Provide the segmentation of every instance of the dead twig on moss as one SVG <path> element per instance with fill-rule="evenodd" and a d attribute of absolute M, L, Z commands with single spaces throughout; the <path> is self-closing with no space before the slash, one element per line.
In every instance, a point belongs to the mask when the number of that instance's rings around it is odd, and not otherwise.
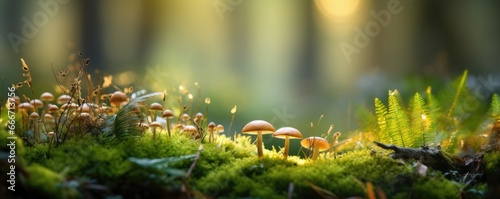
<path fill-rule="evenodd" d="M 445 172 L 451 170 L 459 171 L 461 173 L 465 171 L 465 161 L 459 156 L 447 153 L 442 151 L 440 147 L 431 148 L 424 146 L 420 148 L 408 148 L 400 147 L 393 145 L 389 145 L 375 141 L 374 142 L 376 145 L 384 149 L 395 151 L 391 156 L 392 158 L 397 159 L 409 160 L 412 159 L 421 161 L 421 163 L 426 165 L 434 169 L 439 170 Z"/>

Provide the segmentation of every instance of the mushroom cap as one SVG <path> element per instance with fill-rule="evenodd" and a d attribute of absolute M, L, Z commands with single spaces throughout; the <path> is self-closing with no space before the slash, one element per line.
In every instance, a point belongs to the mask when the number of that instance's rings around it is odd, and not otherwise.
<path fill-rule="evenodd" d="M 172 118 L 174 116 L 172 111 L 168 109 L 164 111 L 163 110 L 162 117 L 165 118 Z"/>
<path fill-rule="evenodd" d="M 71 97 L 68 95 L 64 94 L 62 95 L 57 99 L 57 103 L 60 104 L 64 104 L 68 102 L 70 99 L 71 101 Z"/>
<path fill-rule="evenodd" d="M 30 105 L 31 104 L 34 106 L 36 106 L 36 108 L 40 108 L 44 106 L 44 104 L 41 100 L 37 99 L 34 99 L 30 101 Z"/>
<path fill-rule="evenodd" d="M 254 120 L 245 125 L 242 130 L 242 133 L 247 134 L 251 134 L 255 135 L 259 133 L 259 132 L 262 134 L 267 134 L 274 133 L 275 130 L 273 126 L 269 123 L 265 121 L 261 120 Z"/>
<path fill-rule="evenodd" d="M 45 92 L 41 94 L 40 98 L 42 101 L 46 101 L 47 102 L 52 101 L 54 100 L 54 96 L 49 92 Z"/>
<path fill-rule="evenodd" d="M 319 151 L 324 151 L 329 149 L 330 147 L 328 141 L 320 137 L 313 136 L 304 139 L 300 141 L 302 147 L 309 148 L 313 147 L 318 147 Z"/>
<path fill-rule="evenodd" d="M 150 127 L 157 127 L 162 128 L 161 124 L 158 122 L 156 121 L 154 121 L 150 123 L 149 126 Z"/>
<path fill-rule="evenodd" d="M 49 121 L 53 120 L 53 116 L 50 114 L 46 113 L 45 115 L 44 113 L 44 120 Z"/>
<path fill-rule="evenodd" d="M 216 127 L 216 124 L 214 122 L 210 122 L 208 125 L 208 128 L 212 130 Z"/>
<path fill-rule="evenodd" d="M 183 129 L 183 132 L 188 132 L 195 133 L 197 132 L 197 128 L 195 126 L 191 125 L 185 125 Z"/>
<path fill-rule="evenodd" d="M 48 132 L 47 135 L 50 136 L 54 136 L 55 133 L 53 132 Z"/>
<path fill-rule="evenodd" d="M 292 127 L 283 127 L 277 130 L 273 133 L 273 137 L 280 138 L 280 139 L 284 139 L 288 136 L 291 139 L 298 139 L 303 138 L 302 134 L 296 129 Z"/>
<path fill-rule="evenodd" d="M 204 117 L 202 113 L 200 112 L 199 112 L 195 114 L 195 119 L 199 119 L 198 120 L 203 118 Z"/>
<path fill-rule="evenodd" d="M 162 105 L 156 102 L 155 102 L 151 104 L 149 108 L 150 110 L 159 111 L 163 111 L 164 109 Z"/>
<path fill-rule="evenodd" d="M 36 112 L 32 112 L 30 115 L 30 119 L 31 119 L 35 120 L 40 118 L 39 114 Z"/>
<path fill-rule="evenodd" d="M 49 111 L 50 113 L 54 113 L 60 110 L 59 109 L 57 106 L 58 105 L 50 105 L 49 107 Z"/>
<path fill-rule="evenodd" d="M 120 91 L 117 91 L 115 92 L 111 95 L 110 100 L 109 98 L 111 104 L 115 105 L 115 106 L 128 101 L 128 99 L 125 93 L 124 93 Z"/>
<path fill-rule="evenodd" d="M 18 108 L 22 110 L 29 111 L 34 111 L 34 106 L 31 104 L 27 102 L 25 102 L 20 104 L 19 104 Z"/>
<path fill-rule="evenodd" d="M 90 112 L 90 107 L 86 104 L 85 104 L 81 105 L 81 106 L 77 108 L 77 112 L 81 112 L 88 113 Z"/>
<path fill-rule="evenodd" d="M 184 113 L 183 115 L 182 113 L 181 119 L 184 120 L 189 120 L 190 118 L 190 116 L 188 114 Z"/>
<path fill-rule="evenodd" d="M 219 133 L 225 132 L 224 131 L 224 126 L 220 124 L 219 125 L 218 124 L 216 128 Z"/>

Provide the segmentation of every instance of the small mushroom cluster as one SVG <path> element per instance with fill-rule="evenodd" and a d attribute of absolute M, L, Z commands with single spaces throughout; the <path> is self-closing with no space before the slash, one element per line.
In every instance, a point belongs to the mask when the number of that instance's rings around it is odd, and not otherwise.
<path fill-rule="evenodd" d="M 263 120 L 254 120 L 245 125 L 242 130 L 243 134 L 257 135 L 257 147 L 258 157 L 261 158 L 263 157 L 263 147 L 262 138 L 263 134 L 273 134 L 273 137 L 283 139 L 285 139 L 284 153 L 283 153 L 285 161 L 287 159 L 289 151 L 289 139 L 302 139 L 303 137 L 299 130 L 292 127 L 283 127 L 277 130 L 270 123 Z M 324 139 L 320 137 L 313 136 L 301 140 L 301 146 L 310 150 L 313 151 L 312 160 L 317 160 L 320 151 L 325 151 L 330 148 L 330 144 Z"/>

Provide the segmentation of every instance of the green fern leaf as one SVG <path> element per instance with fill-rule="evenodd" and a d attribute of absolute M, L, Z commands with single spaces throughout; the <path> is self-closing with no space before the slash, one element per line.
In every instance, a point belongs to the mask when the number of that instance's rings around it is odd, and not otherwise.
<path fill-rule="evenodd" d="M 389 98 L 388 125 L 388 129 L 390 135 L 394 141 L 393 143 L 404 147 L 410 147 L 414 142 L 414 138 L 412 135 L 410 127 L 408 115 L 405 112 L 405 111 L 398 102 L 399 94 L 397 90 L 393 92 L 389 91 Z"/>
<path fill-rule="evenodd" d="M 355 112 L 355 117 L 359 126 L 362 131 L 367 132 L 373 132 L 377 131 L 377 125 L 376 127 L 377 121 L 377 117 L 369 110 L 366 107 L 362 106 L 357 106 Z"/>
<path fill-rule="evenodd" d="M 419 93 L 416 93 L 413 98 L 411 104 L 411 123 L 412 135 L 415 141 L 412 145 L 413 147 L 420 146 L 428 146 L 429 142 L 435 140 L 430 131 L 429 133 L 430 127 L 430 122 L 432 119 L 425 104 L 423 99 Z"/>
<path fill-rule="evenodd" d="M 160 92 L 155 93 L 147 94 L 136 98 L 132 100 L 126 105 L 121 108 L 116 114 L 116 115 L 108 117 L 104 123 L 105 129 L 102 131 L 107 132 L 115 136 L 116 138 L 121 139 L 140 136 L 139 135 L 143 132 L 139 124 L 142 122 L 145 122 L 145 117 L 143 113 L 147 111 L 142 102 L 152 97 L 164 94 Z"/>
<path fill-rule="evenodd" d="M 378 132 L 376 133 L 375 134 L 376 139 L 380 140 L 382 142 L 389 143 L 393 143 L 393 141 L 388 133 L 387 120 L 386 121 L 387 112 L 387 108 L 381 100 L 377 98 L 375 98 L 375 111 L 377 120 L 378 128 L 377 127 Z"/>
<path fill-rule="evenodd" d="M 494 120 L 499 119 L 500 119 L 500 99 L 497 93 L 493 94 L 490 108 L 490 112 L 491 116 Z"/>

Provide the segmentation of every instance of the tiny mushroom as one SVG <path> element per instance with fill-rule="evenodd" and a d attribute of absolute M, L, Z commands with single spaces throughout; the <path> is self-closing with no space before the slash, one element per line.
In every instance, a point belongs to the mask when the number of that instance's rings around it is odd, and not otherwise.
<path fill-rule="evenodd" d="M 320 137 L 312 136 L 314 137 L 309 137 L 302 140 L 301 141 L 301 146 L 306 148 L 311 149 L 312 147 L 313 153 L 312 160 L 317 160 L 317 159 L 319 155 L 319 151 L 324 151 L 329 149 L 330 147 L 329 142 L 324 139 Z"/>
<path fill-rule="evenodd" d="M 62 95 L 57 99 L 57 103 L 61 105 L 62 104 L 69 103 L 67 102 L 71 100 L 71 97 L 68 95 L 64 94 Z"/>
<path fill-rule="evenodd" d="M 124 93 L 120 91 L 117 91 L 112 94 L 109 100 L 112 106 L 117 107 L 118 111 L 121 107 L 122 103 L 127 102 L 128 100 L 128 98 L 125 93 Z"/>
<path fill-rule="evenodd" d="M 200 120 L 201 120 L 205 117 L 204 116 L 201 112 L 199 112 L 195 114 L 194 122 L 197 124 L 199 124 Z"/>
<path fill-rule="evenodd" d="M 159 111 L 163 111 L 164 109 L 162 105 L 156 102 L 155 102 L 151 104 L 149 108 L 152 112 L 153 113 L 152 116 L 151 120 L 154 121 L 156 121 L 156 116 L 157 118 L 156 112 Z"/>
<path fill-rule="evenodd" d="M 162 127 L 160 123 L 156 121 L 154 121 L 150 123 L 149 126 L 149 127 L 153 128 L 153 138 L 155 138 L 156 134 L 155 136 L 156 132 L 156 128 L 162 128 Z"/>
<path fill-rule="evenodd" d="M 217 133 L 223 133 L 224 131 L 224 126 L 220 124 L 218 126 L 217 124 L 216 130 L 217 128 Z"/>
<path fill-rule="evenodd" d="M 209 142 L 212 143 L 214 139 L 214 133 L 215 135 L 214 129 L 216 128 L 216 124 L 214 122 L 210 122 L 208 126 L 209 134 Z"/>
<path fill-rule="evenodd" d="M 262 134 L 269 134 L 274 133 L 275 130 L 273 126 L 269 123 L 265 121 L 261 120 L 254 120 L 245 125 L 242 130 L 242 133 L 245 134 L 257 135 L 257 145 L 258 157 L 261 158 L 263 157 L 263 151 Z"/>
<path fill-rule="evenodd" d="M 284 155 L 284 159 L 286 160 L 289 152 L 289 139 L 299 139 L 303 138 L 302 134 L 296 129 L 292 127 L 283 127 L 275 131 L 273 134 L 273 138 L 274 137 L 282 139 L 285 139 Z"/>
<path fill-rule="evenodd" d="M 166 124 L 169 138 L 170 136 L 171 138 L 170 125 L 170 118 L 172 118 L 174 116 L 171 110 L 168 109 L 164 111 L 163 110 L 162 117 L 166 119 Z"/>
<path fill-rule="evenodd" d="M 54 96 L 49 92 L 45 92 L 41 94 L 40 99 L 45 102 L 50 102 L 54 100 Z"/>
<path fill-rule="evenodd" d="M 198 131 L 196 127 L 192 125 L 185 125 L 183 129 L 183 132 L 188 134 L 191 137 L 196 139 L 200 138 L 199 133 L 198 135 Z"/>
<path fill-rule="evenodd" d="M 44 104 L 41 100 L 37 99 L 34 99 L 30 101 L 30 105 L 31 104 L 36 108 L 34 109 L 39 109 L 43 107 L 44 105 Z"/>

